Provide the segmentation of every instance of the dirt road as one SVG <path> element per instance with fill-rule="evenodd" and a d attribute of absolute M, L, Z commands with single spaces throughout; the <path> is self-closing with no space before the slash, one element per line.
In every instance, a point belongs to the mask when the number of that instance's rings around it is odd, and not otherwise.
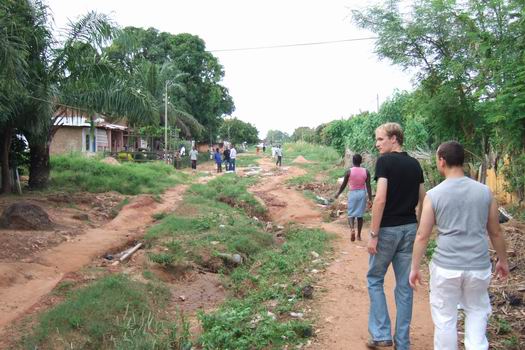
<path fill-rule="evenodd" d="M 88 230 L 84 234 L 77 236 L 72 240 L 45 251 L 35 256 L 30 262 L 4 262 L 0 263 L 0 332 L 4 327 L 23 314 L 38 302 L 40 298 L 50 292 L 67 273 L 76 271 L 110 250 L 123 245 L 143 235 L 145 227 L 153 221 L 152 214 L 174 209 L 182 198 L 187 187 L 182 185 L 168 190 L 162 197 L 162 201 L 158 203 L 150 196 L 146 195 L 138 196 L 129 204 L 124 206 L 116 218 L 101 227 Z"/>
<path fill-rule="evenodd" d="M 282 224 L 292 221 L 310 227 L 320 227 L 336 236 L 333 246 L 334 250 L 334 259 L 321 277 L 316 289 L 318 292 L 313 306 L 318 318 L 316 326 L 317 337 L 309 348 L 314 350 L 367 349 L 365 343 L 368 338 L 367 324 L 369 303 L 366 282 L 366 273 L 368 266 L 368 255 L 365 241 L 353 243 L 349 241 L 349 233 L 344 218 L 331 223 L 323 223 L 321 209 L 297 191 L 285 186 L 286 179 L 303 174 L 303 170 L 295 167 L 290 167 L 277 176 L 267 177 L 251 190 L 267 203 L 272 220 Z M 432 348 L 433 329 L 428 302 L 428 290 L 421 287 L 415 295 L 411 336 L 414 350 L 427 350 Z M 385 289 L 392 319 L 395 320 L 395 307 L 393 295 L 394 281 L 392 270 L 390 268 L 385 281 Z M 266 158 L 259 163 L 267 172 L 274 168 L 274 164 Z"/>

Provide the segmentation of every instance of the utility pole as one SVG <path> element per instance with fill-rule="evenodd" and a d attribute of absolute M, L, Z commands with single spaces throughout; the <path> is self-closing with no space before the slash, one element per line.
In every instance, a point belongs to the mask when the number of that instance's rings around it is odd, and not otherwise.
<path fill-rule="evenodd" d="M 165 81 L 165 114 L 164 118 L 165 124 L 164 130 L 165 128 L 164 143 L 164 159 L 166 163 L 168 161 L 167 154 L 168 140 L 167 133 L 168 117 L 167 119 L 168 105 L 168 87 L 169 81 Z"/>
<path fill-rule="evenodd" d="M 376 112 L 379 112 L 379 95 L 377 92 L 376 99 Z"/>

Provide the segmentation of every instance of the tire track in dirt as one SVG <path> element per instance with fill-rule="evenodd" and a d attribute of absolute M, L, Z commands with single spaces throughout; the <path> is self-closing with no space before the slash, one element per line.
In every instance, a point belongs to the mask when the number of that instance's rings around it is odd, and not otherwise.
<path fill-rule="evenodd" d="M 86 233 L 41 253 L 28 262 L 0 263 L 0 317 L 0 332 L 9 324 L 20 317 L 39 301 L 41 297 L 49 293 L 66 274 L 78 270 L 111 249 L 143 236 L 144 228 L 153 222 L 152 214 L 174 209 L 182 199 L 184 193 L 188 186 L 180 185 L 166 191 L 162 196 L 162 200 L 159 204 L 150 195 L 142 195 L 134 198 L 130 204 L 124 206 L 116 218 L 101 227 L 87 230 Z"/>
<path fill-rule="evenodd" d="M 350 243 L 346 219 L 341 219 L 331 223 L 323 223 L 321 212 L 317 206 L 297 191 L 286 187 L 285 181 L 289 178 L 304 174 L 303 170 L 292 166 L 287 168 L 284 172 L 272 177 L 265 177 L 263 181 L 251 188 L 252 193 L 259 196 L 267 204 L 272 220 L 280 224 L 285 224 L 292 221 L 310 227 L 321 228 L 335 235 L 333 243 L 334 258 L 321 277 L 316 289 L 318 293 L 313 305 L 314 312 L 317 316 L 316 329 L 316 336 L 309 348 L 314 350 L 367 349 L 365 343 L 368 338 L 368 311 L 369 303 L 366 280 L 369 256 L 366 250 L 366 241 Z M 412 350 L 433 349 L 433 325 L 431 320 L 427 288 L 420 287 L 414 297 L 413 317 L 411 330 Z M 385 279 L 385 291 L 393 323 L 395 323 L 395 306 L 393 294 L 394 280 L 392 269 L 390 268 Z M 265 157 L 259 163 L 264 170 L 269 171 L 275 169 L 274 164 Z M 365 234 L 369 228 L 365 227 Z M 278 203 L 277 207 L 271 204 Z"/>

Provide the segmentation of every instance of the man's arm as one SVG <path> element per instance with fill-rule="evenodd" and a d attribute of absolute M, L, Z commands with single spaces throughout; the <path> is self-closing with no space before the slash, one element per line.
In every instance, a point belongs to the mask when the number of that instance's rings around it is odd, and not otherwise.
<path fill-rule="evenodd" d="M 366 170 L 367 177 L 366 182 L 366 186 L 368 194 L 368 197 L 371 204 L 372 201 L 372 193 L 371 182 L 371 178 L 370 174 L 368 170 Z"/>
<path fill-rule="evenodd" d="M 420 264 L 427 247 L 428 242 L 435 222 L 435 216 L 430 198 L 426 197 L 423 202 L 420 220 L 414 245 L 413 250 L 411 270 L 409 277 L 410 286 L 415 290 L 418 280 L 421 285 L 421 279 Z"/>
<path fill-rule="evenodd" d="M 349 180 L 351 170 L 348 170 L 345 174 L 343 182 L 340 187 L 340 188 L 336 194 L 335 197 L 335 199 L 343 192 L 347 185 Z"/>
<path fill-rule="evenodd" d="M 497 255 L 498 259 L 495 270 L 496 276 L 500 277 L 504 279 L 509 275 L 509 269 L 507 257 L 506 246 L 502 231 L 499 222 L 499 213 L 497 203 L 493 197 L 491 204 L 487 226 L 488 235 L 495 250 Z"/>
<path fill-rule="evenodd" d="M 422 182 L 419 187 L 419 197 L 416 214 L 418 223 L 420 223 L 424 200 L 426 195 L 426 191 Z"/>
<path fill-rule="evenodd" d="M 376 195 L 373 203 L 372 210 L 372 217 L 370 229 L 376 235 L 378 235 L 383 214 L 386 203 L 388 182 L 387 178 L 380 177 L 377 182 Z M 369 237 L 368 246 L 368 250 L 369 254 L 373 255 L 377 253 L 377 247 L 378 237 L 376 236 L 375 238 Z"/>

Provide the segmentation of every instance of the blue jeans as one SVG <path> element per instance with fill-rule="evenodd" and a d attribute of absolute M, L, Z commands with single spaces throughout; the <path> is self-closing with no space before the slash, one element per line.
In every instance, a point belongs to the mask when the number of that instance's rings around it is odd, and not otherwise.
<path fill-rule="evenodd" d="M 234 158 L 230 159 L 230 166 L 229 170 L 233 171 L 237 170 L 235 168 L 235 164 L 236 160 L 237 159 Z"/>
<path fill-rule="evenodd" d="M 394 341 L 398 350 L 406 350 L 410 348 L 409 332 L 412 315 L 413 292 L 409 284 L 409 276 L 411 265 L 413 246 L 417 229 L 417 223 L 391 227 L 384 227 L 380 228 L 376 255 L 371 255 L 369 259 L 369 269 L 367 275 L 370 307 L 368 328 L 373 340 L 379 341 L 392 339 L 391 334 L 391 324 L 384 292 L 384 277 L 390 264 L 392 263 L 396 281 L 395 293 L 396 311 L 396 323 Z"/>

